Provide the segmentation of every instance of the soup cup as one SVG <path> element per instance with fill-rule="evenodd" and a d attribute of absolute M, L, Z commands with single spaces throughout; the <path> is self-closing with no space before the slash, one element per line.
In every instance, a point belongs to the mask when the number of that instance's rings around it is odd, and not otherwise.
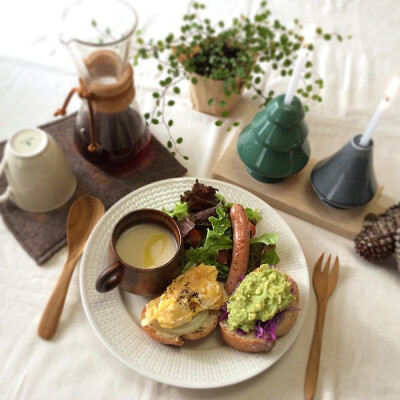
<path fill-rule="evenodd" d="M 140 209 L 132 212 L 126 215 L 119 220 L 113 229 L 108 251 L 109 259 L 109 264 L 105 270 L 98 276 L 96 283 L 96 290 L 100 292 L 107 292 L 119 286 L 120 288 L 132 293 L 142 295 L 155 295 L 163 292 L 166 288 L 176 277 L 182 273 L 184 262 L 184 251 L 183 240 L 178 226 L 174 219 L 161 211 L 153 209 Z M 117 244 L 123 235 L 135 228 L 147 225 L 151 225 L 161 229 L 171 236 L 176 246 L 176 250 L 173 254 L 172 258 L 164 261 L 161 265 L 156 264 L 149 267 L 141 265 L 138 261 L 134 262 L 131 258 L 127 259 L 125 254 L 121 256 L 122 250 Z M 130 246 L 129 239 L 126 239 L 125 248 Z M 130 245 L 134 246 L 138 243 L 133 243 L 134 239 Z M 136 250 L 140 252 L 145 250 L 140 248 Z"/>

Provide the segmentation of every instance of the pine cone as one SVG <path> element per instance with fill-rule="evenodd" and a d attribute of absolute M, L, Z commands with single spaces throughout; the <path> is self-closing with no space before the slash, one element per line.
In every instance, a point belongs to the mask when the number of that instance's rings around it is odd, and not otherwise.
<path fill-rule="evenodd" d="M 397 223 L 397 227 L 400 228 L 400 201 L 399 203 L 391 207 L 387 210 L 385 214 L 389 214 L 388 215 L 395 223 Z"/>
<path fill-rule="evenodd" d="M 400 272 L 400 227 L 399 227 L 396 232 L 395 235 L 395 255 L 398 269 L 399 269 Z"/>
<path fill-rule="evenodd" d="M 394 240 L 393 235 L 383 232 L 375 223 L 364 228 L 364 230 L 359 234 L 355 240 L 355 246 L 356 252 L 367 260 L 371 262 L 378 262 L 383 260 L 388 257 L 393 253 L 394 249 Z"/>
<path fill-rule="evenodd" d="M 377 221 L 369 225 L 365 226 L 361 233 L 355 238 L 355 246 L 356 252 L 370 262 L 379 262 L 385 259 L 395 252 L 395 238 L 396 232 L 400 227 L 400 203 L 399 203 L 387 209 L 385 213 L 378 215 Z"/>

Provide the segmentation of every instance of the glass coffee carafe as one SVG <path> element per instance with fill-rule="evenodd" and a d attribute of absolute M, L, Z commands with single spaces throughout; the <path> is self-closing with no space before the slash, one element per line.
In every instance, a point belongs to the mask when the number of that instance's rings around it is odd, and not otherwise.
<path fill-rule="evenodd" d="M 81 97 L 82 103 L 77 115 L 74 133 L 74 142 L 81 155 L 90 162 L 107 171 L 121 173 L 130 170 L 141 156 L 145 154 L 150 142 L 151 135 L 135 101 L 135 90 L 132 67 L 128 62 L 132 36 L 137 26 L 137 16 L 135 10 L 125 2 L 118 0 L 107 0 L 103 1 L 83 0 L 75 3 L 65 10 L 63 19 L 64 25 L 61 40 L 68 50 L 73 60 L 79 74 L 79 86 L 72 89 L 62 108 L 57 111 L 55 115 L 64 115 L 70 99 L 75 92 Z"/>

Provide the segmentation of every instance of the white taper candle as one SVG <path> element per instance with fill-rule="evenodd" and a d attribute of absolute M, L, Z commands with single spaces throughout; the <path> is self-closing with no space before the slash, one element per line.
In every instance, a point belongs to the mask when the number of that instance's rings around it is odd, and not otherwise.
<path fill-rule="evenodd" d="M 284 102 L 285 105 L 290 105 L 292 102 L 295 92 L 297 88 L 299 79 L 307 57 L 307 53 L 306 48 L 302 47 L 299 51 L 298 57 L 296 61 L 294 69 L 285 95 Z"/>
<path fill-rule="evenodd" d="M 310 25 L 305 28 L 304 33 L 304 43 L 299 51 L 298 56 L 295 63 L 293 72 L 285 95 L 284 102 L 285 105 L 290 105 L 293 100 L 303 68 L 306 61 L 308 52 L 307 53 L 307 48 L 308 44 L 310 44 L 312 36 L 315 31 L 314 25 Z"/>
<path fill-rule="evenodd" d="M 373 134 L 382 116 L 384 111 L 388 106 L 391 99 L 392 99 L 398 88 L 400 81 L 398 77 L 397 77 L 392 80 L 387 89 L 384 99 L 380 101 L 380 102 L 375 112 L 363 134 L 360 140 L 359 145 L 365 147 L 367 147 L 369 144 Z"/>

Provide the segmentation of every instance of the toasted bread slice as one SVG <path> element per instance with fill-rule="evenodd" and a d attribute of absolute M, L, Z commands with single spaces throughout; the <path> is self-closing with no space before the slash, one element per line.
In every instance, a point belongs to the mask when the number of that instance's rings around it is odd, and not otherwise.
<path fill-rule="evenodd" d="M 249 352 L 253 353 L 260 352 L 268 352 L 274 347 L 276 340 L 271 340 L 267 342 L 265 339 L 257 338 L 255 336 L 254 331 L 247 334 L 242 334 L 235 331 L 231 331 L 228 326 L 227 320 L 223 320 L 225 321 L 220 322 L 221 333 L 222 337 L 227 344 L 232 347 L 238 350 L 245 352 Z"/>
<path fill-rule="evenodd" d="M 203 315 L 203 321 L 201 325 L 196 327 L 196 329 L 192 332 L 187 333 L 179 335 L 172 331 L 173 333 L 170 332 L 166 329 L 161 329 L 155 324 L 146 325 L 142 326 L 147 335 L 151 337 L 152 339 L 164 344 L 178 346 L 182 346 L 184 343 L 184 339 L 192 341 L 198 340 L 203 338 L 210 334 L 216 327 L 218 323 L 218 319 L 221 311 L 208 310 L 201 313 L 207 313 Z M 145 306 L 142 311 L 141 316 L 142 320 L 145 318 L 146 308 Z"/>
<path fill-rule="evenodd" d="M 268 341 L 262 338 L 255 337 L 254 331 L 247 333 L 238 333 L 229 329 L 227 320 L 220 322 L 221 334 L 225 342 L 230 346 L 244 352 L 268 352 L 274 347 L 276 340 L 270 340 Z M 280 337 L 288 333 L 295 323 L 297 317 L 299 301 L 299 293 L 297 284 L 289 275 L 288 278 L 292 285 L 292 290 L 294 297 L 294 299 L 288 308 L 281 314 L 282 316 L 278 323 L 276 331 L 276 337 Z"/>

